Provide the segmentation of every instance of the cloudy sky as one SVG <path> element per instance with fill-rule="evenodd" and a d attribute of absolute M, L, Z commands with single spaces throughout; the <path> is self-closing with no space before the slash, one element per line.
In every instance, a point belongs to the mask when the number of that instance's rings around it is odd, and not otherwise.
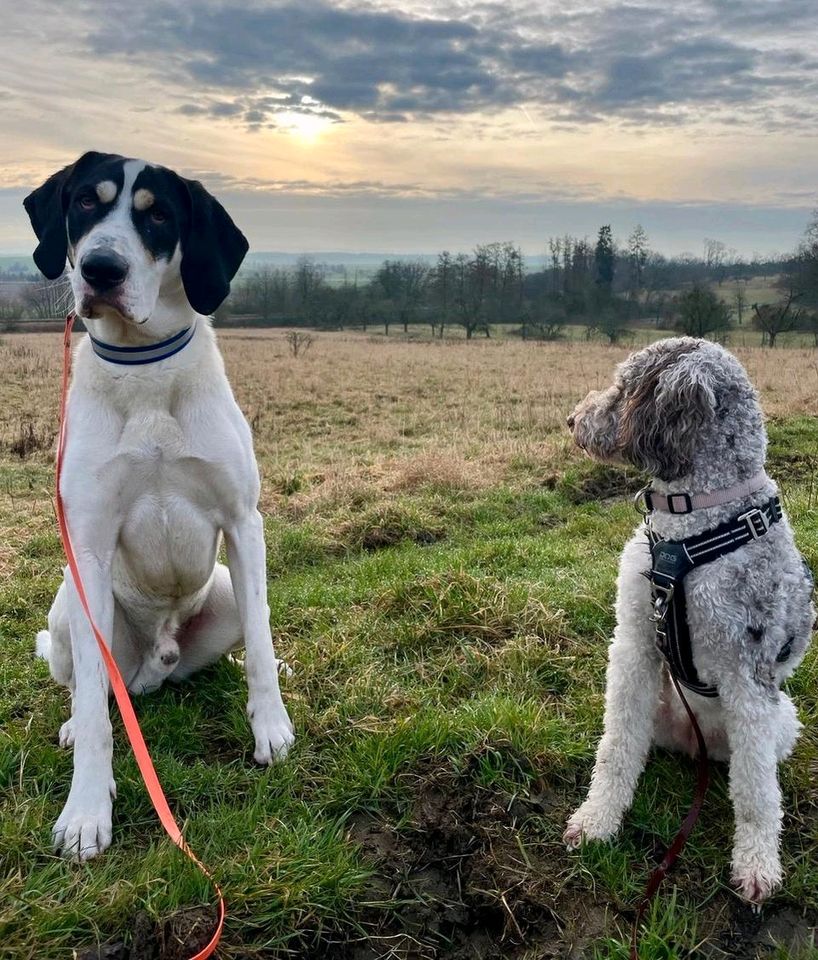
<path fill-rule="evenodd" d="M 668 252 L 701 251 L 704 236 L 721 239 L 745 254 L 789 250 L 797 241 L 818 198 L 818 6 L 814 0 L 660 0 L 650 3 L 613 0 L 506 0 L 502 3 L 418 0 L 187 0 L 77 0 L 67 5 L 48 0 L 3 1 L 0 43 L 0 252 L 23 252 L 32 246 L 20 202 L 26 191 L 88 148 L 142 157 L 200 178 L 222 198 L 257 250 L 426 252 L 467 249 L 481 241 L 515 239 L 531 254 L 543 251 L 552 233 L 592 234 L 606 221 L 622 239 L 641 221 L 655 246 Z"/>

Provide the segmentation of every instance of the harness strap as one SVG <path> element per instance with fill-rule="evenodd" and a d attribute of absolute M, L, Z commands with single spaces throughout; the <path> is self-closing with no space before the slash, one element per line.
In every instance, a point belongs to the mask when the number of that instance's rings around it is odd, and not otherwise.
<path fill-rule="evenodd" d="M 664 540 L 657 536 L 648 523 L 647 530 L 652 559 L 652 568 L 648 576 L 651 583 L 657 646 L 667 662 L 671 673 L 683 686 L 701 696 L 711 698 L 718 696 L 718 688 L 701 682 L 695 667 L 687 618 L 684 579 L 692 569 L 720 558 L 765 535 L 772 525 L 780 521 L 783 515 L 779 499 L 776 495 L 759 507 L 750 509 L 735 518 L 701 534 L 679 541 Z"/>

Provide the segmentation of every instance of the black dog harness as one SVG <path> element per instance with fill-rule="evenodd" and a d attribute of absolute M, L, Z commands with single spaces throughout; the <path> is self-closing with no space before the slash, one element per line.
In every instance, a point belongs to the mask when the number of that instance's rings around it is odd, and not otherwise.
<path fill-rule="evenodd" d="M 708 531 L 681 541 L 663 540 L 656 535 L 648 521 L 646 528 L 652 559 L 652 569 L 647 575 L 650 581 L 654 608 L 652 619 L 656 627 L 656 645 L 666 660 L 671 672 L 684 687 L 704 697 L 718 697 L 717 687 L 705 685 L 699 678 L 693 660 L 684 589 L 684 578 L 693 569 L 722 557 L 765 535 L 772 525 L 780 521 L 783 516 L 779 498 L 774 496 L 760 507 L 751 509 Z M 650 506 L 650 498 L 640 491 L 646 502 Z M 668 512 L 685 513 L 690 511 L 682 509 Z"/>

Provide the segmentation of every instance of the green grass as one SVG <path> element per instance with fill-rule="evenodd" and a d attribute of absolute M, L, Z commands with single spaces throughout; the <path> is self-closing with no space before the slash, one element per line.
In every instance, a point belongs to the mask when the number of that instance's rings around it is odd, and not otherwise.
<path fill-rule="evenodd" d="M 587 785 L 602 714 L 607 639 L 611 633 L 617 556 L 636 520 L 628 498 L 639 477 L 576 461 L 544 488 L 533 482 L 459 491 L 431 486 L 358 507 L 341 502 L 267 518 L 269 600 L 279 653 L 295 670 L 283 686 L 299 737 L 289 759 L 269 770 L 254 767 L 241 667 L 226 661 L 185 684 L 137 701 L 137 710 L 165 789 L 195 851 L 216 873 L 228 902 L 224 957 L 627 957 L 628 926 L 656 851 L 672 837 L 692 796 L 694 766 L 666 753 L 652 759 L 617 841 L 569 855 L 560 844 L 562 824 Z M 96 943 L 124 941 L 138 958 L 140 937 L 169 942 L 203 914 L 178 911 L 212 904 L 210 887 L 162 835 L 115 718 L 115 774 L 118 786 L 112 850 L 83 867 L 55 858 L 48 837 L 70 783 L 71 755 L 56 748 L 56 734 L 67 712 L 67 696 L 32 657 L 33 636 L 42 625 L 60 574 L 59 546 L 53 532 L 37 530 L 24 544 L 0 591 L 0 957 L 56 959 Z M 788 881 L 758 920 L 728 890 L 731 811 L 724 771 L 717 771 L 699 828 L 644 923 L 642 960 L 690 957 L 815 957 L 814 950 L 773 946 L 818 919 L 818 741 L 818 659 L 813 651 L 790 685 L 808 729 L 781 775 L 786 808 L 784 860 Z M 787 502 L 805 553 L 818 564 L 818 528 L 809 462 L 818 452 L 816 421 L 805 417 L 771 423 L 771 463 L 781 468 Z M 33 468 L 8 461 L 0 473 L 19 493 L 21 514 L 36 485 L 24 481 Z"/>

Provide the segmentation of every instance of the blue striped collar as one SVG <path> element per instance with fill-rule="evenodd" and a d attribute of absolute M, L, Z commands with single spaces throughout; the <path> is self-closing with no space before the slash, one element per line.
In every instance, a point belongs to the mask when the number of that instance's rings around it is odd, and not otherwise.
<path fill-rule="evenodd" d="M 193 338 L 196 328 L 195 321 L 191 326 L 187 327 L 165 340 L 143 346 L 136 346 L 130 347 L 107 344 L 88 334 L 95 354 L 107 362 L 123 365 L 142 365 L 161 361 L 181 351 Z"/>

